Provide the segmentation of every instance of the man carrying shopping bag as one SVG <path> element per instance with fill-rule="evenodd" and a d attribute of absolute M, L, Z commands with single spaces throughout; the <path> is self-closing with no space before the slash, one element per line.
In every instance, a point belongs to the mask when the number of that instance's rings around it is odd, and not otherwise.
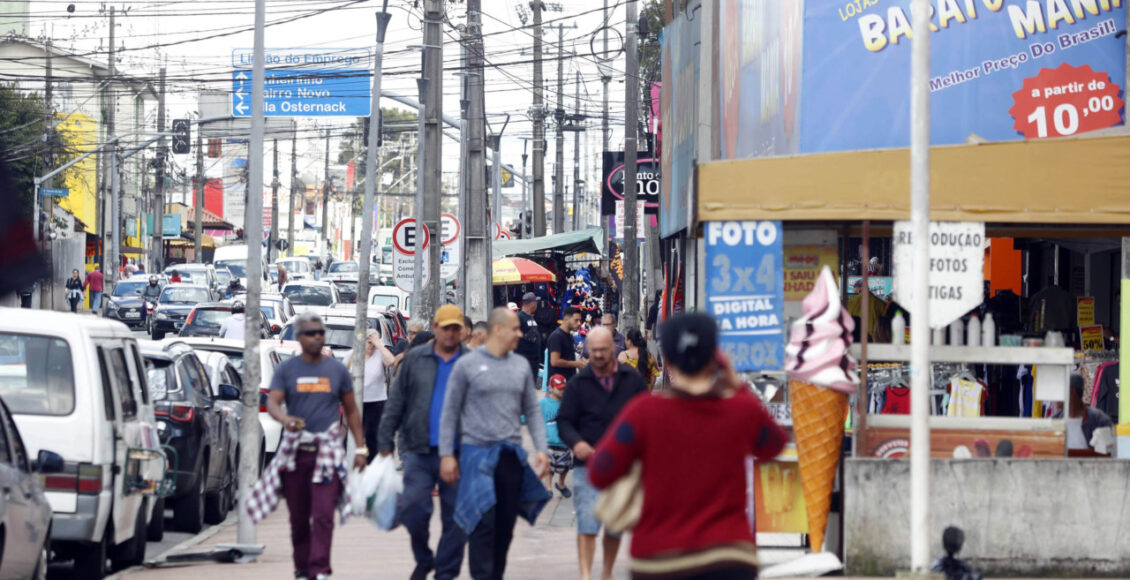
<path fill-rule="evenodd" d="M 386 402 L 379 428 L 378 441 L 380 456 L 390 456 L 394 447 L 394 435 L 399 432 L 399 451 L 404 464 L 404 489 L 401 502 L 401 521 L 409 531 L 416 568 L 411 576 L 411 580 L 423 580 L 434 569 L 436 580 L 447 580 L 457 577 L 462 566 L 466 536 L 454 522 L 457 487 L 440 480 L 440 417 L 445 401 L 449 377 L 457 361 L 469 351 L 460 341 L 465 323 L 462 311 L 456 305 L 445 305 L 436 310 L 433 327 L 435 342 L 418 346 L 405 353 L 397 376 Z M 435 553 L 429 547 L 429 524 L 434 508 L 432 493 L 438 484 L 440 498 L 442 533 Z"/>
<path fill-rule="evenodd" d="M 349 372 L 343 364 L 322 352 L 325 341 L 325 329 L 322 319 L 312 312 L 300 314 L 295 323 L 302 354 L 284 362 L 275 369 L 268 399 L 268 413 L 287 429 L 276 455 L 252 490 L 246 507 L 254 522 L 258 523 L 277 507 L 280 490 L 286 499 L 289 513 L 296 579 L 325 580 L 332 574 L 330 563 L 335 508 L 340 509 L 343 517 L 350 511 L 345 453 L 339 418 L 342 408 L 355 441 L 364 442 L 360 412 L 355 399 Z M 363 445 L 357 448 L 352 464 L 355 469 L 364 469 L 367 463 L 367 451 Z"/>

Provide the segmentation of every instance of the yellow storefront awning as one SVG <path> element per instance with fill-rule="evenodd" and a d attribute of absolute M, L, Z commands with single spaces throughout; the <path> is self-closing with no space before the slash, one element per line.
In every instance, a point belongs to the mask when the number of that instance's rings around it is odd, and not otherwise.
<path fill-rule="evenodd" d="M 1130 136 L 1102 138 L 1081 138 L 933 147 L 931 151 L 931 220 L 1056 224 L 1125 224 L 1130 221 Z M 711 162 L 697 167 L 698 221 L 743 220 L 854 221 L 863 220 L 889 221 L 910 219 L 910 149 L 892 149 Z"/>

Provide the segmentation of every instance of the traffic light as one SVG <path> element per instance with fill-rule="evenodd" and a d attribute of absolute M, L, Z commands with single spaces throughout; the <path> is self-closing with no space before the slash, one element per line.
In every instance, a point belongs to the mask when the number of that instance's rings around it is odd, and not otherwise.
<path fill-rule="evenodd" d="M 174 133 L 172 140 L 172 150 L 174 154 L 186 154 L 190 152 L 191 132 L 191 124 L 189 119 L 179 119 L 172 122 L 172 129 Z"/>

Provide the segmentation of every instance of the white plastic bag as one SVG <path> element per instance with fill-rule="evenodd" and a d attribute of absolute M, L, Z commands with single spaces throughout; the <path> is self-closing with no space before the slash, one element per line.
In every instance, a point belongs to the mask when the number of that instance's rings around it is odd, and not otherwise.
<path fill-rule="evenodd" d="M 378 529 L 386 531 L 393 529 L 399 525 L 399 502 L 403 489 L 403 477 L 396 469 L 396 463 L 393 457 L 389 456 L 378 456 L 367 468 L 362 476 L 361 489 L 366 491 L 366 511 L 370 520 Z"/>
<path fill-rule="evenodd" d="M 363 471 L 354 468 L 349 475 L 349 483 L 351 506 L 351 513 L 354 515 L 365 515 L 368 510 L 368 503 L 371 497 L 375 494 L 376 490 L 372 485 L 371 478 L 366 478 L 367 474 L 371 471 L 371 468 L 367 468 Z"/>

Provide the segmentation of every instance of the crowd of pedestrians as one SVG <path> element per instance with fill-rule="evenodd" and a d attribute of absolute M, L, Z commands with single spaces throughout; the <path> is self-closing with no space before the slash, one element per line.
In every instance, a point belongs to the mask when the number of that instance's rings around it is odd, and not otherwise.
<path fill-rule="evenodd" d="M 615 315 L 608 314 L 579 341 L 580 312 L 567 307 L 558 327 L 546 338 L 534 318 L 539 299 L 531 293 L 523 296 L 520 308 L 496 308 L 485 322 L 472 322 L 452 303 L 438 308 L 429 327 L 413 319 L 407 339 L 389 348 L 372 331 L 366 338 L 364 391 L 358 407 L 344 365 L 320 354 L 325 330 L 318 316 L 304 314 L 297 326 L 304 353 L 276 369 L 268 409 L 288 430 L 282 446 L 252 498 L 261 518 L 269 511 L 274 488 L 290 503 L 296 578 L 328 578 L 333 508 L 344 499 L 347 467 L 365 465 L 378 455 L 397 457 L 404 478 L 398 518 L 408 532 L 415 565 L 411 580 L 456 578 L 466 557 L 473 580 L 503 579 L 518 518 L 532 525 L 555 491 L 572 502 L 576 517 L 579 578 L 590 580 L 600 544 L 600 578 L 612 579 L 621 541 L 619 530 L 607 530 L 597 515 L 600 490 L 638 473 L 644 503 L 633 530 L 630 567 L 634 578 L 698 578 L 721 580 L 757 577 L 754 537 L 746 514 L 745 457 L 775 457 L 788 438 L 717 351 L 717 328 L 707 315 L 677 315 L 646 335 L 635 327 L 619 333 Z M 345 455 L 338 407 L 359 446 L 352 462 Z M 433 543 L 430 524 L 438 502 L 441 536 Z M 523 426 L 527 429 L 532 449 L 523 444 Z"/>

